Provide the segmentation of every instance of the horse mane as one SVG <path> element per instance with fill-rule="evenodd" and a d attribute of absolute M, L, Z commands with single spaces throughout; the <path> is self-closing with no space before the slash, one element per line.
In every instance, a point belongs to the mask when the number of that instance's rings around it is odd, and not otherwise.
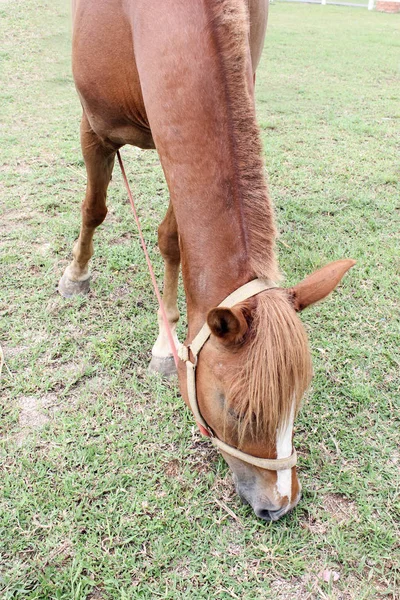
<path fill-rule="evenodd" d="M 250 265 L 255 277 L 266 277 L 276 281 L 280 278 L 274 252 L 276 235 L 273 210 L 269 199 L 262 156 L 262 145 L 256 120 L 253 98 L 248 88 L 249 32 L 249 16 L 246 0 L 204 0 L 210 19 L 210 28 L 215 48 L 215 59 L 219 64 L 226 100 L 230 149 L 233 166 L 232 190 L 236 200 L 240 204 L 248 241 Z M 306 332 L 283 290 L 276 289 L 263 292 L 257 296 L 252 314 L 249 334 L 242 348 L 244 360 L 241 370 L 232 373 L 226 405 L 227 414 L 233 412 L 238 418 L 237 435 L 239 446 L 248 435 L 264 436 L 275 441 L 277 430 L 288 422 L 293 410 L 296 417 L 304 393 L 310 383 L 312 367 Z"/>
<path fill-rule="evenodd" d="M 215 48 L 215 58 L 219 64 L 226 100 L 230 150 L 233 165 L 232 191 L 241 207 L 249 248 L 250 266 L 256 277 L 268 277 L 275 280 L 280 278 L 274 252 L 276 233 L 273 210 L 269 199 L 267 186 L 264 175 L 264 166 L 262 156 L 262 145 L 255 116 L 254 100 L 248 90 L 247 71 L 249 56 L 249 18 L 246 0 L 204 0 L 210 19 L 210 29 Z"/>
<path fill-rule="evenodd" d="M 274 289 L 259 294 L 256 299 L 257 305 L 252 314 L 249 336 L 244 345 L 245 359 L 241 370 L 231 374 L 231 390 L 226 403 L 227 412 L 236 414 L 238 421 L 237 435 L 240 444 L 249 434 L 253 437 L 275 440 L 277 431 L 289 421 L 292 411 L 297 415 L 303 396 L 311 380 L 312 370 L 311 359 L 306 332 L 299 318 L 290 303 L 284 290 Z"/>

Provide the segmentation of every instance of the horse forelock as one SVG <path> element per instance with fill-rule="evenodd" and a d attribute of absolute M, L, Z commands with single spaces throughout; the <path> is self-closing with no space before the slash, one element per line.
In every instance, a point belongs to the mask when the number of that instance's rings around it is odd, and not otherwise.
<path fill-rule="evenodd" d="M 284 291 L 277 289 L 262 293 L 257 298 L 257 305 L 253 314 L 249 339 L 246 344 L 244 363 L 240 371 L 232 374 L 230 392 L 226 402 L 227 409 L 234 412 L 238 418 L 238 440 L 241 445 L 249 435 L 254 438 L 275 441 L 277 432 L 286 426 L 292 417 L 297 415 L 303 396 L 311 380 L 312 368 L 307 336 L 303 326 L 289 302 Z"/>
<path fill-rule="evenodd" d="M 249 40 L 249 18 L 246 0 L 204 0 L 210 17 L 210 27 L 214 42 L 216 59 L 219 63 L 222 84 L 225 92 L 230 147 L 224 150 L 231 153 L 232 167 L 232 191 L 240 205 L 248 247 L 250 266 L 256 277 L 268 277 L 275 280 L 280 278 L 274 252 L 276 233 L 273 210 L 269 199 L 267 186 L 264 175 L 264 166 L 262 158 L 262 146 L 255 116 L 254 103 L 248 88 L 248 63 L 250 59 Z"/>

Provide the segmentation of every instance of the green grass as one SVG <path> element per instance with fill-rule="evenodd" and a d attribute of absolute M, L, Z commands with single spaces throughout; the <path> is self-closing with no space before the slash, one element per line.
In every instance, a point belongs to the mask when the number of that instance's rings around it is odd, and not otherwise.
<path fill-rule="evenodd" d="M 3 123 L 1 131 L 0 339 L 6 355 L 1 394 L 0 593 L 1 599 L 57 600 L 154 598 L 281 599 L 374 599 L 399 597 L 399 283 L 399 178 L 397 149 L 400 99 L 398 80 L 399 17 L 343 7 L 272 4 L 268 36 L 257 79 L 257 109 L 265 147 L 265 162 L 281 235 L 278 245 L 280 262 L 289 286 L 328 261 L 346 257 L 359 261 L 330 299 L 303 314 L 313 350 L 315 377 L 295 430 L 304 498 L 293 514 L 278 523 L 265 524 L 236 498 L 226 464 L 197 432 L 174 383 L 165 384 L 145 371 L 156 334 L 156 305 L 118 168 L 109 190 L 109 215 L 96 237 L 92 291 L 88 297 L 64 301 L 54 287 L 70 258 L 72 243 L 79 230 L 79 208 L 85 183 L 78 138 L 80 111 L 70 72 L 70 21 L 67 4 L 45 0 L 0 2 L 2 85 L 0 89 Z M 155 153 L 126 149 L 124 155 L 157 272 L 162 278 L 162 262 L 156 246 L 156 229 L 167 206 L 167 191 Z M 317 576 L 325 568 L 336 570 L 341 578 L 333 584 L 324 584 Z"/>

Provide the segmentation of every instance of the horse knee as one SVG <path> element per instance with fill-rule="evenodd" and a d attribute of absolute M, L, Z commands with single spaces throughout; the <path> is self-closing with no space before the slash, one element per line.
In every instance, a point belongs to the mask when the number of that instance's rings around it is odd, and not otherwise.
<path fill-rule="evenodd" d="M 96 228 L 103 222 L 106 217 L 108 211 L 105 205 L 93 207 L 94 206 L 87 206 L 85 202 L 82 206 L 82 220 L 85 226 L 90 227 Z"/>
<path fill-rule="evenodd" d="M 162 223 L 158 230 L 158 243 L 160 251 L 164 259 L 176 263 L 180 263 L 180 251 L 179 246 L 178 235 L 176 231 L 171 232 L 170 230 L 166 230 Z"/>

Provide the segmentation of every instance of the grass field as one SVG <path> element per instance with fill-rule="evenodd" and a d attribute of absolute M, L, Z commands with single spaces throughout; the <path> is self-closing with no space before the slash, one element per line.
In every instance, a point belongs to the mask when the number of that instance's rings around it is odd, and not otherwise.
<path fill-rule="evenodd" d="M 268 37 L 257 81 L 257 108 L 265 149 L 265 162 L 281 235 L 278 244 L 280 261 L 288 286 L 328 261 L 350 256 L 359 262 L 331 298 L 303 315 L 312 345 L 315 376 L 295 431 L 304 496 L 294 513 L 276 524 L 259 521 L 236 497 L 226 464 L 199 434 L 173 383 L 164 383 L 146 371 L 156 333 L 156 305 L 118 168 L 110 185 L 108 218 L 97 233 L 91 295 L 66 301 L 56 294 L 56 283 L 68 261 L 79 229 L 79 208 L 86 183 L 78 139 L 80 111 L 70 72 L 70 16 L 67 2 L 44 0 L 0 1 L 2 81 L 1 110 L 0 340 L 5 352 L 1 395 L 0 598 L 39 600 L 203 599 L 275 600 L 400 598 L 399 477 L 399 183 L 398 138 L 400 113 L 399 60 L 399 17 L 353 8 L 276 3 L 271 8 Z M 156 245 L 156 230 L 167 205 L 167 190 L 155 152 L 143 153 L 134 148 L 123 150 L 145 233 L 160 280 L 163 266 Z M 325 568 L 339 573 L 339 580 L 325 584 L 319 575 Z"/>

